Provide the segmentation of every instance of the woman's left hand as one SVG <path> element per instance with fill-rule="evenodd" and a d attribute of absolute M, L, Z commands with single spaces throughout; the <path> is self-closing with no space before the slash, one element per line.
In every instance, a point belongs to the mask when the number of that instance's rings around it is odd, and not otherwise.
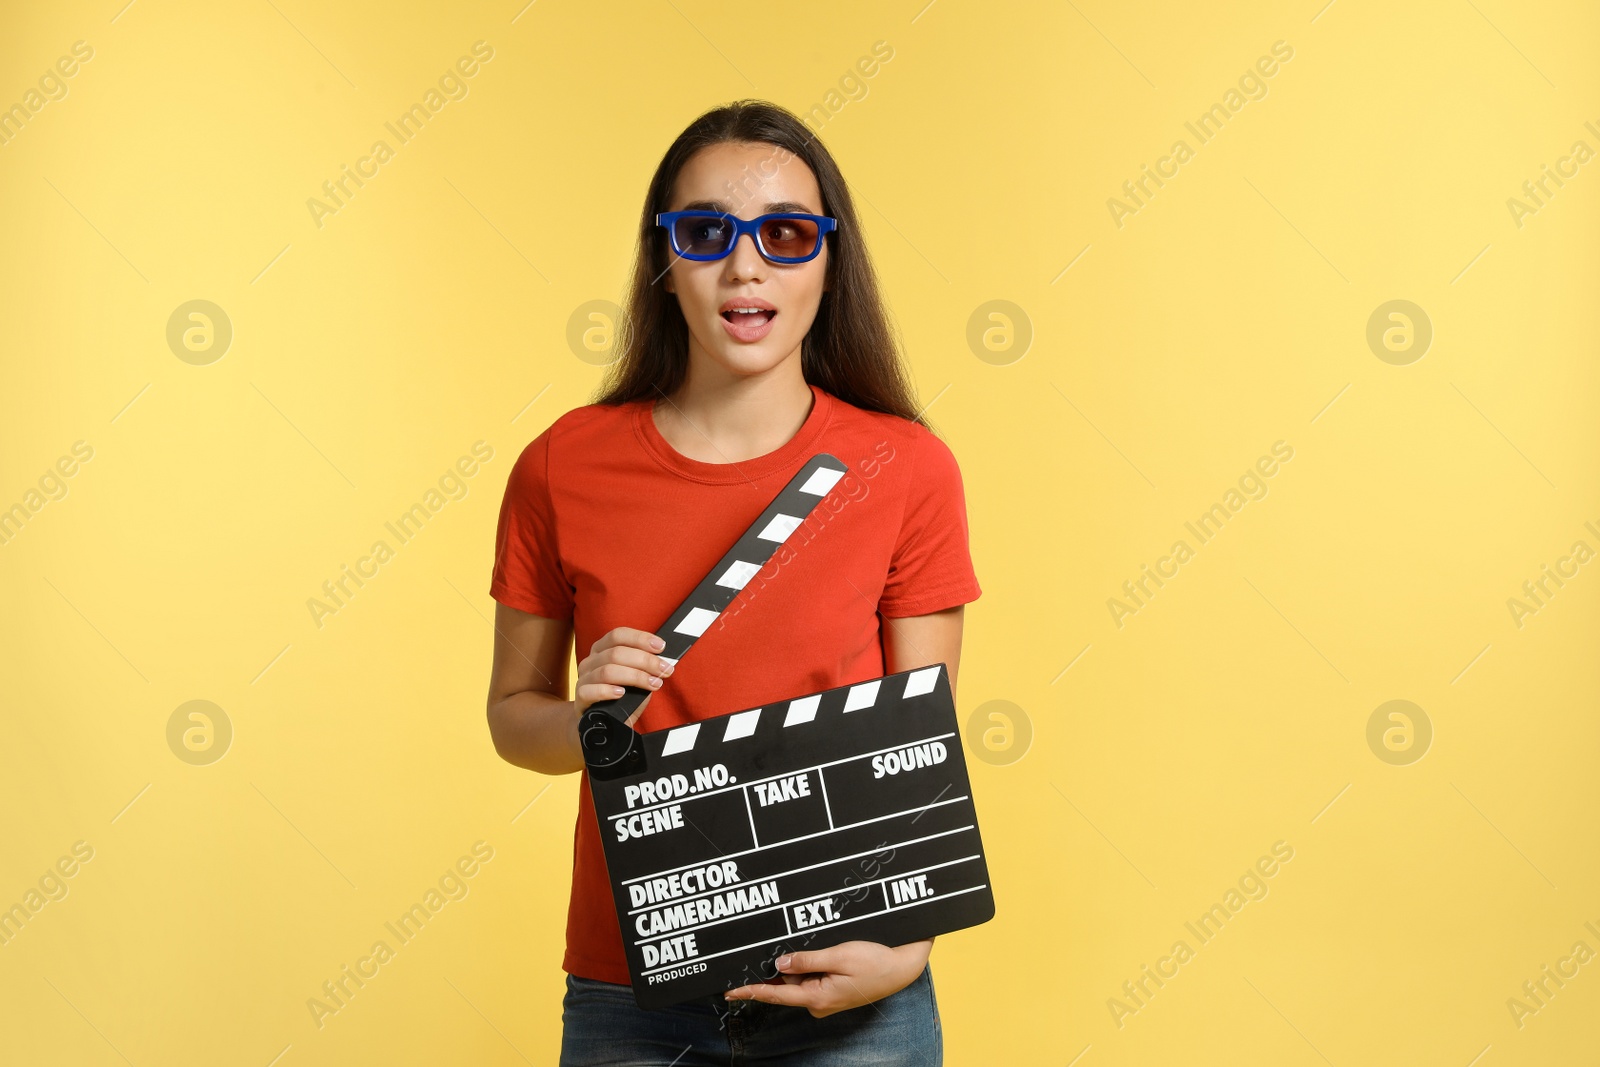
<path fill-rule="evenodd" d="M 869 1003 L 895 993 L 915 980 L 925 967 L 933 945 L 932 938 L 894 947 L 867 941 L 849 941 L 826 949 L 796 952 L 778 958 L 776 964 L 782 981 L 747 985 L 727 991 L 726 999 L 749 999 L 808 1008 L 811 1015 L 818 1018 Z"/>

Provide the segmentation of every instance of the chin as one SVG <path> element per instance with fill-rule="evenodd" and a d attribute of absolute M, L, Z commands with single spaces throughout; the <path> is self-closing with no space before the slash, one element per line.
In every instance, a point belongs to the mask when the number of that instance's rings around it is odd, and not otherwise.
<path fill-rule="evenodd" d="M 765 373 L 783 362 L 782 352 L 786 351 L 769 336 L 754 344 L 744 345 L 733 343 L 720 345 L 711 351 L 714 360 L 730 372 L 746 375 Z"/>
<path fill-rule="evenodd" d="M 734 353 L 722 356 L 719 360 L 724 367 L 734 372 L 747 375 L 754 375 L 768 372 L 782 362 L 782 357 L 774 354 L 775 349 L 770 352 L 750 350 L 756 346 L 751 346 Z M 760 347 L 765 347 L 764 341 Z"/>

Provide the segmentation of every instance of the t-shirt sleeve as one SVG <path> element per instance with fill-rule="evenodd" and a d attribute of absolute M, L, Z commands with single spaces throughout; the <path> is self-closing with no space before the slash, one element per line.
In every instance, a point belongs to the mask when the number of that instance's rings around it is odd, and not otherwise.
<path fill-rule="evenodd" d="M 982 594 L 971 559 L 964 491 L 959 466 L 947 445 L 931 433 L 919 434 L 902 520 L 878 611 L 886 617 L 907 617 L 931 613 L 974 601 Z"/>
<path fill-rule="evenodd" d="M 549 484 L 549 428 L 525 448 L 512 468 L 499 512 L 490 593 L 495 600 L 510 607 L 547 618 L 569 620 L 573 618 L 574 592 L 561 565 L 556 524 Z"/>

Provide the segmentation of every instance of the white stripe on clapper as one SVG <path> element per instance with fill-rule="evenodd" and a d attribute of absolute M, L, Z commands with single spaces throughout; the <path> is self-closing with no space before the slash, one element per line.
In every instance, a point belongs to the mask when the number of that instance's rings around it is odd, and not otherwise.
<path fill-rule="evenodd" d="M 755 574 L 759 571 L 760 567 L 756 564 L 740 560 L 735 560 L 720 577 L 715 584 L 736 589 L 742 589 Z"/>
<path fill-rule="evenodd" d="M 783 725 L 787 727 L 812 721 L 815 718 L 820 701 L 820 694 L 815 694 L 791 701 Z"/>
<path fill-rule="evenodd" d="M 882 678 L 851 687 L 843 711 L 847 712 L 872 707 L 875 703 Z"/>
<path fill-rule="evenodd" d="M 825 467 L 821 467 L 816 470 L 801 487 L 799 491 L 813 494 L 819 496 L 824 496 L 842 476 L 845 472 Z"/>
<path fill-rule="evenodd" d="M 759 538 L 772 541 L 783 542 L 802 522 L 802 518 L 780 513 L 772 518 L 764 529 L 758 534 Z"/>
<path fill-rule="evenodd" d="M 717 612 L 694 606 L 674 628 L 675 632 L 683 633 L 698 638 L 718 616 Z"/>
<path fill-rule="evenodd" d="M 933 691 L 940 669 L 939 664 L 912 673 L 907 681 L 903 699 L 908 699 L 912 697 L 922 695 Z"/>
<path fill-rule="evenodd" d="M 758 720 L 762 709 L 759 708 L 731 715 L 728 719 L 723 741 L 730 741 L 753 735 L 757 727 Z"/>
<path fill-rule="evenodd" d="M 695 739 L 701 724 L 697 722 L 672 729 L 665 741 L 662 751 L 662 756 L 674 755 L 680 752 L 691 751 L 695 743 Z"/>

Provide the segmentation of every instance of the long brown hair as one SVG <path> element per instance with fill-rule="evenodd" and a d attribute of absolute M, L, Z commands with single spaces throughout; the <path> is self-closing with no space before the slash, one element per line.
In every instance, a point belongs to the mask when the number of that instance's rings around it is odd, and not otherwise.
<path fill-rule="evenodd" d="M 620 356 L 610 367 L 593 403 L 619 404 L 643 398 L 670 395 L 683 383 L 688 367 L 688 327 L 676 298 L 660 283 L 668 268 L 670 253 L 664 229 L 655 225 L 655 214 L 670 209 L 668 199 L 680 170 L 698 150 L 721 143 L 764 143 L 783 149 L 809 166 L 819 185 L 823 214 L 837 219 L 839 227 L 827 236 L 829 286 L 823 293 L 814 322 L 801 344 L 803 379 L 858 408 L 895 415 L 928 426 L 921 413 L 880 293 L 849 189 L 831 154 L 794 113 L 764 100 L 741 100 L 707 111 L 688 126 L 669 147 L 651 180 L 641 215 L 633 271 L 617 333 Z"/>

